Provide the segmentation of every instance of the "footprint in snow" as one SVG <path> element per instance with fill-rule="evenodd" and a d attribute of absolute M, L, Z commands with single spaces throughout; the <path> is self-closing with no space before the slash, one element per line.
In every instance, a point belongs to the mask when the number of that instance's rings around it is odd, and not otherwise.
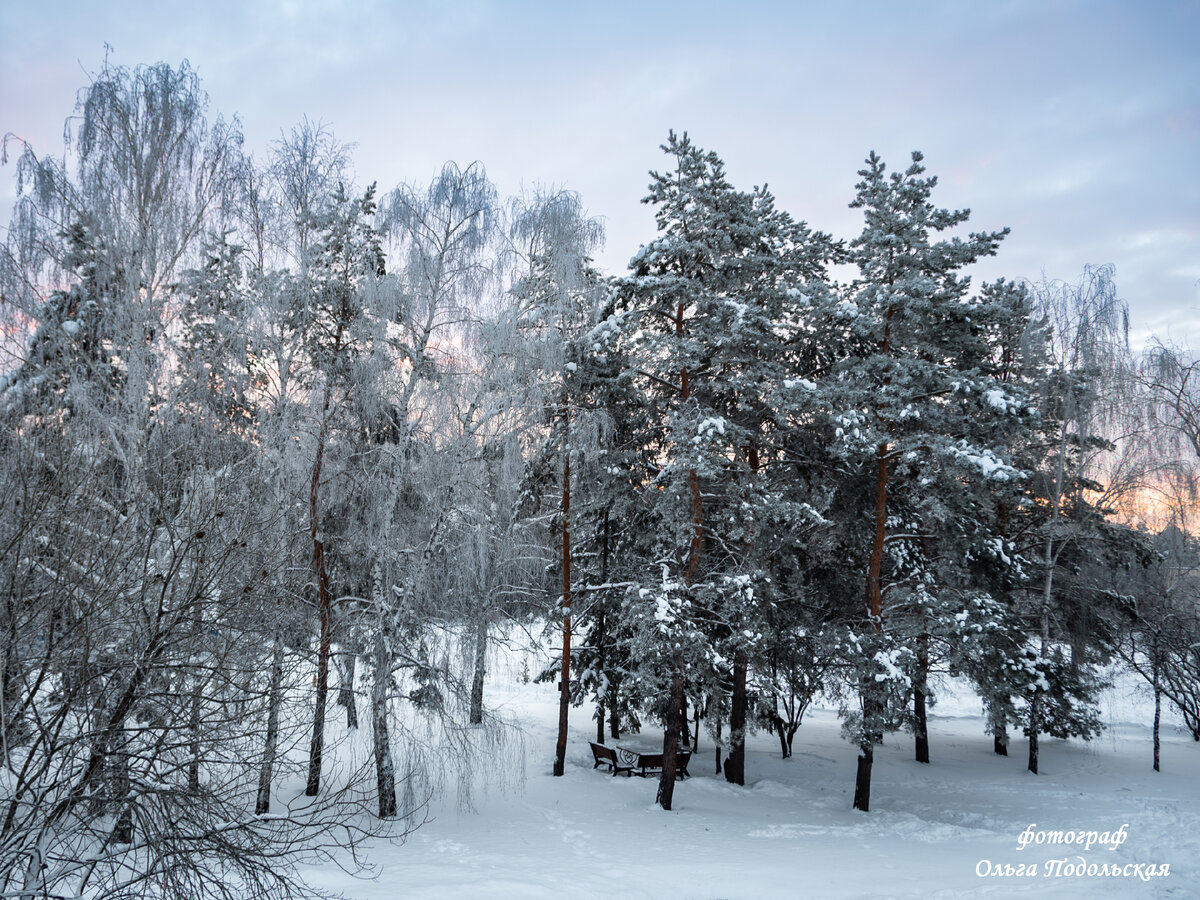
<path fill-rule="evenodd" d="M 551 828 L 558 831 L 562 840 L 579 856 L 592 859 L 601 859 L 605 855 L 590 847 L 591 835 L 587 832 L 577 828 L 560 815 L 546 810 L 545 816 L 550 824 Z"/>

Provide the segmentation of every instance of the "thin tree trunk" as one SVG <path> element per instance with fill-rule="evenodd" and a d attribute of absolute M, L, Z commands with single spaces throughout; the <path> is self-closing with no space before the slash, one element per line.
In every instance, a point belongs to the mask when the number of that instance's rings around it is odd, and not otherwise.
<path fill-rule="evenodd" d="M 357 662 L 357 654 L 352 652 L 339 657 L 347 661 L 337 663 L 339 680 L 338 693 L 336 703 L 346 709 L 347 728 L 352 729 L 357 729 L 359 725 L 357 709 L 354 690 L 355 686 Z"/>
<path fill-rule="evenodd" d="M 1039 756 L 1038 730 L 1040 726 L 1040 718 L 1042 697 L 1040 689 L 1035 689 L 1030 705 L 1030 725 L 1027 770 L 1034 774 L 1038 774 Z"/>
<path fill-rule="evenodd" d="M 96 672 L 96 666 L 85 658 L 82 662 L 80 674 L 84 700 L 90 707 L 88 744 L 89 748 L 89 765 L 83 785 L 83 793 L 87 798 L 87 814 L 94 817 L 104 815 L 107 811 L 109 788 L 107 777 L 110 767 L 108 759 L 110 751 L 109 731 L 119 725 L 105 696 L 113 684 L 107 679 L 101 681 Z"/>
<path fill-rule="evenodd" d="M 121 737 L 124 731 L 123 723 L 141 696 L 140 691 L 153 667 L 157 665 L 168 643 L 161 632 L 152 637 L 122 694 L 105 717 L 103 726 L 95 730 L 96 740 L 92 742 L 90 756 L 86 766 L 66 795 L 53 804 L 45 816 L 42 824 L 43 834 L 51 834 L 56 823 L 72 813 L 79 804 L 89 801 L 88 788 L 107 775 L 108 757 L 118 745 L 124 751 Z M 4 830 L 10 830 L 14 806 L 10 806 L 9 817 L 4 826 Z M 132 807 L 126 806 L 129 817 L 130 831 L 132 835 Z M 126 760 L 124 775 L 127 791 L 128 769 Z"/>
<path fill-rule="evenodd" d="M 272 659 L 270 680 L 268 694 L 268 713 L 263 760 L 260 770 L 259 782 L 255 810 L 256 815 L 264 815 L 270 812 L 270 795 L 277 749 L 279 714 L 282 698 L 282 687 L 284 656 L 284 648 L 281 636 L 276 634 Z"/>
<path fill-rule="evenodd" d="M 199 781 L 200 759 L 202 751 L 201 744 L 201 729 L 203 694 L 203 680 L 199 671 L 199 655 L 203 634 L 203 615 L 201 603 L 196 602 L 193 620 L 193 646 L 191 651 L 195 658 L 195 670 L 192 674 L 193 685 L 190 706 L 188 729 L 190 736 L 188 775 L 188 792 L 194 795 L 199 793 Z"/>
<path fill-rule="evenodd" d="M 684 658 L 682 642 L 683 638 L 682 633 L 676 638 L 672 656 L 672 685 L 663 748 L 663 768 L 655 801 L 665 810 L 670 810 L 672 804 L 679 743 L 679 715 L 684 693 Z M 693 527 L 688 561 L 683 574 L 683 581 L 690 589 L 700 558 L 703 545 L 703 516 L 702 497 L 696 469 L 689 469 L 688 483 L 691 500 Z M 680 397 L 685 404 L 690 396 L 690 375 L 686 366 L 680 369 Z M 677 337 L 683 338 L 685 305 L 681 300 L 676 307 L 675 328 Z"/>
<path fill-rule="evenodd" d="M 483 718 L 483 703 L 488 637 L 488 624 L 486 615 L 482 613 L 476 625 L 473 675 L 470 699 L 469 720 L 470 724 L 482 724 Z"/>
<path fill-rule="evenodd" d="M 875 631 L 882 632 L 882 564 L 884 548 L 886 541 L 888 482 L 888 442 L 884 441 L 878 445 L 876 452 L 876 501 L 874 515 L 874 533 L 867 577 L 866 596 L 867 616 Z"/>
<path fill-rule="evenodd" d="M 913 686 L 914 692 L 914 712 L 916 729 L 915 736 L 915 760 L 920 763 L 930 763 L 929 752 L 926 699 L 929 660 L 928 651 L 929 633 L 922 633 L 917 640 L 917 668 Z"/>
<path fill-rule="evenodd" d="M 95 816 L 104 814 L 108 790 L 105 780 L 108 764 L 109 742 L 106 734 L 107 728 L 92 724 L 91 733 L 88 740 L 91 760 L 96 764 L 88 766 L 90 773 L 85 789 L 88 796 L 88 814 Z M 101 685 L 97 691 L 95 686 L 94 667 L 85 662 L 83 676 L 84 689 L 89 692 L 96 691 L 91 701 L 93 723 L 112 722 L 104 696 L 108 685 Z"/>
<path fill-rule="evenodd" d="M 324 730 L 328 689 L 328 679 L 331 644 L 331 608 L 332 600 L 325 560 L 324 539 L 320 530 L 319 507 L 319 488 L 328 423 L 331 396 L 328 386 L 324 394 L 323 409 L 310 485 L 309 506 L 310 537 L 313 547 L 319 618 L 319 637 L 313 724 L 308 773 L 305 794 L 313 797 L 319 794 L 324 746 Z"/>
<path fill-rule="evenodd" d="M 739 648 L 735 653 L 733 668 L 733 689 L 731 699 L 730 738 L 730 751 L 724 765 L 726 782 L 745 785 L 745 735 L 747 712 L 747 656 L 744 650 Z"/>
<path fill-rule="evenodd" d="M 695 754 L 699 752 L 699 738 L 700 730 L 699 725 L 701 717 L 701 705 L 698 701 L 694 706 L 694 714 L 695 712 L 692 745 L 692 753 Z"/>
<path fill-rule="evenodd" d="M 197 677 L 194 684 L 190 701 L 189 729 L 190 737 L 188 775 L 188 792 L 194 795 L 199 793 L 200 787 L 199 775 L 202 750 L 201 733 L 201 710 L 203 699 L 202 681 Z"/>
<path fill-rule="evenodd" d="M 882 563 L 884 546 L 886 541 L 888 472 L 888 441 L 878 444 L 876 455 L 876 490 L 875 527 L 866 585 L 866 611 L 869 624 L 878 633 L 882 633 Z M 873 760 L 873 744 L 883 736 L 875 734 L 875 719 L 879 712 L 878 690 L 873 678 L 860 680 L 864 718 L 864 733 L 858 760 L 853 808 L 869 812 L 870 788 Z M 885 352 L 887 340 L 885 335 Z"/>
<path fill-rule="evenodd" d="M 787 759 L 789 754 L 785 733 L 783 718 L 780 714 L 781 699 L 778 688 L 779 681 L 778 672 L 778 656 L 774 651 L 771 656 L 771 682 L 773 689 L 772 702 L 770 716 L 771 728 L 775 731 L 780 742 L 781 759 Z"/>
<path fill-rule="evenodd" d="M 563 488 L 562 493 L 562 593 L 563 615 L 563 640 L 558 731 L 553 776 L 564 775 L 569 713 L 570 648 L 571 644 L 571 561 L 569 519 L 570 503 L 570 472 L 569 443 L 564 436 Z M 567 426 L 567 411 L 564 403 L 564 430 Z"/>
<path fill-rule="evenodd" d="M 1161 709 L 1161 695 L 1159 679 L 1158 643 L 1156 638 L 1153 647 L 1154 656 L 1153 663 L 1153 686 L 1155 706 L 1153 725 L 1153 767 L 1156 772 L 1160 772 L 1160 731 Z"/>
<path fill-rule="evenodd" d="M 672 808 L 673 794 L 677 765 L 677 753 L 679 746 L 679 713 L 683 695 L 683 654 L 681 646 L 676 645 L 673 654 L 673 671 L 671 693 L 668 702 L 668 709 L 663 748 L 663 767 L 656 797 L 656 801 L 661 808 L 668 811 Z"/>
<path fill-rule="evenodd" d="M 787 734 L 784 720 L 776 707 L 771 714 L 771 720 L 772 726 L 776 733 L 780 744 L 781 754 L 781 759 L 787 759 L 791 753 L 788 745 Z"/>
<path fill-rule="evenodd" d="M 685 692 L 683 696 L 680 712 L 680 721 L 681 741 L 680 746 L 685 747 L 691 743 L 691 737 L 689 720 L 688 715 L 688 700 Z"/>
<path fill-rule="evenodd" d="M 1004 707 L 999 699 L 991 700 L 989 713 L 991 721 L 993 736 L 993 748 L 996 755 L 1008 757 L 1008 736 L 1006 719 L 1003 711 Z"/>
<path fill-rule="evenodd" d="M 5 766 L 11 765 L 10 748 L 15 743 L 19 743 L 23 736 L 20 719 L 9 711 L 18 708 L 23 687 L 20 664 L 16 606 L 14 592 L 6 590 L 5 603 L 5 613 L 7 621 L 7 638 L 4 650 L 4 664 L 0 676 L 0 741 L 0 758 Z"/>
<path fill-rule="evenodd" d="M 854 808 L 869 812 L 871 785 L 871 774 L 873 762 L 873 745 L 868 741 L 864 741 L 860 746 L 860 754 L 857 760 L 857 764 L 854 803 Z"/>
<path fill-rule="evenodd" d="M 609 687 L 609 724 L 610 736 L 614 739 L 620 739 L 619 678 L 610 678 Z"/>
<path fill-rule="evenodd" d="M 376 767 L 378 806 L 378 814 L 381 819 L 393 818 L 397 813 L 397 807 L 394 765 L 390 745 L 388 718 L 389 709 L 388 692 L 390 681 L 390 663 L 383 626 L 381 622 L 375 636 L 374 661 L 371 708 L 373 745 Z"/>
<path fill-rule="evenodd" d="M 1007 730 L 1007 723 L 1004 710 L 1010 697 L 1006 695 L 1002 698 L 993 698 L 989 703 L 989 717 L 991 721 L 993 737 L 993 750 L 996 755 L 1007 757 L 1009 738 Z M 1000 537 L 1004 540 L 1008 540 L 1008 515 L 1006 503 L 1000 502 L 997 508 Z"/>
<path fill-rule="evenodd" d="M 1046 660 L 1049 650 L 1049 619 L 1052 596 L 1055 556 L 1052 539 L 1047 539 L 1044 554 L 1045 573 L 1040 618 L 1041 641 L 1039 659 Z M 1029 724 L 1029 746 L 1027 768 L 1032 774 L 1038 774 L 1039 758 L 1039 735 L 1042 723 L 1042 689 L 1039 685 L 1045 673 L 1039 673 L 1039 684 L 1035 689 L 1030 703 Z M 1053 514 L 1056 519 L 1058 505 L 1057 500 L 1052 504 Z"/>
<path fill-rule="evenodd" d="M 722 747 L 723 719 L 718 713 L 714 718 L 715 730 L 715 769 L 714 774 L 718 775 L 722 774 Z"/>
<path fill-rule="evenodd" d="M 134 825 L 130 792 L 129 760 L 125 745 L 127 741 L 123 720 L 112 733 L 112 737 L 108 749 L 108 805 L 110 812 L 115 813 L 117 818 L 111 837 L 112 842 L 116 844 L 132 844 L 134 836 Z"/>
<path fill-rule="evenodd" d="M 680 744 L 679 736 L 680 728 L 679 716 L 684 694 L 684 655 L 680 635 L 672 654 L 673 671 L 671 695 L 668 702 L 668 718 L 663 747 L 663 766 L 656 798 L 657 803 L 665 810 L 671 810 L 677 765 L 676 755 Z M 689 561 L 685 573 L 685 582 L 690 588 L 699 560 L 703 539 L 701 494 L 696 470 L 689 470 L 689 486 L 692 497 L 693 534 Z M 687 373 L 684 369 L 683 374 L 685 389 L 683 393 L 686 400 L 686 383 Z"/>
<path fill-rule="evenodd" d="M 1052 537 L 1047 536 L 1045 544 L 1044 555 L 1045 572 L 1040 613 L 1041 642 L 1039 658 L 1044 661 L 1049 654 L 1050 631 L 1050 612 L 1053 593 L 1053 579 L 1057 556 Z M 1038 774 L 1039 758 L 1039 735 L 1042 724 L 1042 690 L 1040 685 L 1045 673 L 1039 673 L 1039 686 L 1035 687 L 1030 703 L 1029 720 L 1029 746 L 1027 768 L 1033 774 Z M 1066 447 L 1061 445 L 1056 460 L 1055 477 L 1051 499 L 1049 525 L 1056 525 L 1061 509 L 1061 502 L 1065 483 Z"/>
<path fill-rule="evenodd" d="M 592 640 L 596 654 L 596 669 L 604 686 L 604 693 L 598 693 L 595 717 L 597 725 L 597 743 L 604 744 L 605 706 L 605 696 L 611 687 L 607 677 L 604 648 L 606 640 L 605 631 L 605 615 L 601 610 L 596 617 L 596 624 L 593 630 L 594 636 Z M 602 549 L 602 557 L 601 580 L 603 584 L 607 582 L 607 568 L 604 559 L 605 554 Z M 607 540 L 602 535 L 602 544 Z"/>

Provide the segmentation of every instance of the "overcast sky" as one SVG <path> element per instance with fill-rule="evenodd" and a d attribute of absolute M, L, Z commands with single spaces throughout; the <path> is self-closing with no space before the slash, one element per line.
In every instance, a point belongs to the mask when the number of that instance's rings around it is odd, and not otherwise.
<path fill-rule="evenodd" d="M 654 237 L 651 212 L 641 205 L 649 169 L 664 165 L 659 147 L 672 127 L 724 157 L 732 183 L 746 189 L 766 181 L 785 210 L 843 238 L 857 234 L 860 214 L 847 208 L 862 160 L 872 148 L 897 168 L 918 148 L 939 180 L 938 205 L 971 208 L 973 229 L 1013 228 L 998 257 L 976 267 L 977 278 L 1076 278 L 1086 263 L 1113 263 L 1120 292 L 1132 307 L 1135 342 L 1152 332 L 1200 350 L 1200 2 L 1056 2 L 1052 0 L 845 3 L 807 2 L 372 2 L 213 0 L 204 3 L 0 0 L 0 131 L 16 133 L 44 152 L 61 152 L 62 123 L 111 44 L 113 62 L 123 65 L 190 60 L 210 95 L 212 112 L 240 116 L 249 149 L 257 153 L 304 116 L 327 123 L 341 141 L 354 142 L 357 176 L 387 189 L 402 181 L 427 181 L 446 160 L 483 162 L 503 193 L 537 183 L 576 189 L 590 212 L 606 221 L 608 240 L 599 262 L 608 272 L 621 272 L 638 245 Z M 0 170 L 0 212 L 6 222 L 15 187 L 12 163 Z"/>

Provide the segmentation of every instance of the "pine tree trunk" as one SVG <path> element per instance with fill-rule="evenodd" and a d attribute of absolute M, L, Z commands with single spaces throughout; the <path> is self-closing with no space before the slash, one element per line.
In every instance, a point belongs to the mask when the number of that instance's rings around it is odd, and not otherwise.
<path fill-rule="evenodd" d="M 876 501 L 874 515 L 874 533 L 866 586 L 866 611 L 868 623 L 877 633 L 882 633 L 882 569 L 883 553 L 886 540 L 888 483 L 888 441 L 883 441 L 876 448 Z M 880 712 L 874 679 L 863 679 L 859 682 L 864 714 L 863 735 L 858 761 L 853 808 L 869 812 L 870 787 L 873 759 L 873 744 L 882 739 L 882 734 L 876 734 L 876 720 Z M 885 353 L 888 339 L 885 332 Z M 890 326 L 891 309 L 888 316 Z"/>
<path fill-rule="evenodd" d="M 993 736 L 993 750 L 996 755 L 1008 756 L 1008 741 L 1007 724 L 1004 711 L 1004 703 L 1001 698 L 990 697 L 988 701 L 988 715 L 989 723 Z"/>
<path fill-rule="evenodd" d="M 868 740 L 860 745 L 860 754 L 857 761 L 855 791 L 853 803 L 853 808 L 866 812 L 870 809 L 871 774 L 873 761 L 873 746 Z"/>
<path fill-rule="evenodd" d="M 319 623 L 319 637 L 312 738 L 310 744 L 309 766 L 305 792 L 306 796 L 316 796 L 320 789 L 324 744 L 324 730 L 328 689 L 328 680 L 331 645 L 331 610 L 332 600 L 325 560 L 324 539 L 320 530 L 319 507 L 319 490 L 331 398 L 330 391 L 325 389 L 321 428 L 319 432 L 310 485 L 309 506 L 310 537 L 312 541 L 317 588 Z"/>
<path fill-rule="evenodd" d="M 344 662 L 338 662 L 339 687 L 336 703 L 346 709 L 347 728 L 352 729 L 357 729 L 359 725 L 355 694 L 355 686 L 357 662 L 357 654 L 352 652 L 343 656 L 349 658 Z"/>
<path fill-rule="evenodd" d="M 375 636 L 374 665 L 371 706 L 373 746 L 376 768 L 378 814 L 381 819 L 393 818 L 397 813 L 397 807 L 394 765 L 390 745 L 388 717 L 389 710 L 388 693 L 390 682 L 390 665 L 382 623 Z"/>
<path fill-rule="evenodd" d="M 691 743 L 690 725 L 688 715 L 688 702 L 685 692 L 680 710 L 681 747 L 685 747 Z"/>
<path fill-rule="evenodd" d="M 663 750 L 663 767 L 656 798 L 657 803 L 665 810 L 671 810 L 677 765 L 677 754 L 680 744 L 680 725 L 679 718 L 684 696 L 684 660 L 681 634 L 676 641 L 672 655 L 673 670 L 671 694 L 668 701 L 668 711 Z M 690 586 L 698 564 L 702 548 L 703 530 L 702 502 L 698 478 L 696 470 L 689 470 L 689 489 L 691 494 L 693 519 L 693 533 L 688 563 L 685 572 L 684 582 Z M 684 400 L 687 398 L 687 369 L 682 372 Z"/>
<path fill-rule="evenodd" d="M 888 442 L 884 441 L 878 445 L 876 453 L 876 501 L 874 515 L 874 533 L 867 577 L 866 596 L 868 621 L 876 632 L 882 631 L 882 563 L 884 549 L 886 542 L 888 482 Z"/>
<path fill-rule="evenodd" d="M 1027 770 L 1033 774 L 1038 774 L 1039 758 L 1039 748 L 1038 735 L 1040 727 L 1042 694 L 1040 689 L 1035 689 L 1030 705 L 1029 719 L 1030 717 Z"/>
<path fill-rule="evenodd" d="M 610 678 L 609 687 L 609 724 L 610 736 L 614 739 L 620 739 L 619 678 Z"/>
<path fill-rule="evenodd" d="M 684 673 L 683 634 L 678 634 L 675 639 L 672 655 L 672 682 L 663 747 L 663 767 L 657 792 L 656 801 L 661 808 L 669 811 L 672 807 L 680 732 L 679 717 L 684 695 Z M 688 483 L 691 500 L 693 524 L 690 550 L 683 578 L 685 585 L 691 586 L 701 555 L 703 544 L 703 516 L 701 491 L 696 469 L 689 469 Z M 680 397 L 685 404 L 690 397 L 689 370 L 684 366 L 680 372 Z M 681 300 L 678 304 L 675 322 L 676 336 L 683 337 L 685 305 Z"/>
<path fill-rule="evenodd" d="M 917 656 L 917 666 L 913 686 L 915 727 L 915 761 L 927 764 L 930 762 L 929 752 L 926 699 L 926 693 L 928 678 L 928 650 L 929 634 L 923 633 L 918 637 Z"/>
<path fill-rule="evenodd" d="M 722 774 L 722 748 L 723 720 L 719 714 L 714 717 L 715 733 L 715 769 L 714 774 L 718 775 Z"/>
<path fill-rule="evenodd" d="M 700 730 L 699 725 L 701 717 L 701 705 L 698 701 L 694 706 L 695 714 L 692 741 L 692 753 L 695 754 L 699 752 L 699 738 Z"/>
<path fill-rule="evenodd" d="M 476 625 L 473 678 L 470 698 L 469 719 L 470 724 L 483 724 L 483 703 L 488 637 L 488 624 L 486 615 L 481 615 Z"/>
<path fill-rule="evenodd" d="M 592 642 L 595 648 L 596 656 L 596 670 L 600 673 L 602 682 L 604 686 L 604 693 L 597 693 L 597 703 L 595 716 L 597 724 L 597 736 L 596 743 L 604 744 L 605 706 L 605 694 L 612 689 L 607 677 L 604 647 L 606 642 L 605 629 L 605 616 L 602 610 L 597 615 Z M 602 561 L 601 581 L 606 584 L 606 563 Z M 605 554 L 602 549 L 602 559 Z"/>
<path fill-rule="evenodd" d="M 275 638 L 268 695 L 268 713 L 263 760 L 260 770 L 259 782 L 255 810 L 256 815 L 264 815 L 270 812 L 270 796 L 277 749 L 279 714 L 282 698 L 282 689 L 284 654 L 283 641 L 278 633 Z"/>
<path fill-rule="evenodd" d="M 731 699 L 730 738 L 730 751 L 725 762 L 725 778 L 727 782 L 741 785 L 745 785 L 745 736 L 747 712 L 747 657 L 744 649 L 739 649 L 735 652 L 733 668 L 733 689 Z"/>
<path fill-rule="evenodd" d="M 571 559 L 569 521 L 570 501 L 570 465 L 569 450 L 565 449 L 564 456 L 562 502 L 562 594 L 563 616 L 563 639 L 558 730 L 553 776 L 564 775 L 569 713 L 569 696 L 571 629 Z M 566 414 L 564 405 L 564 427 L 566 427 Z M 564 440 L 564 448 L 569 448 L 569 444 Z"/>
<path fill-rule="evenodd" d="M 680 725 L 679 718 L 684 696 L 684 658 L 682 644 L 682 634 L 678 636 L 672 655 L 673 668 L 671 693 L 668 703 L 668 719 L 664 736 L 663 755 L 663 767 L 656 799 L 657 803 L 665 810 L 671 810 L 677 765 L 677 754 L 680 744 Z M 703 537 L 703 525 L 702 502 L 698 477 L 695 470 L 689 470 L 689 489 L 691 494 L 693 519 L 693 533 L 689 557 L 684 578 L 686 584 L 690 586 L 700 559 Z M 683 387 L 682 396 L 687 400 L 687 369 L 681 372 Z M 679 312 L 682 323 L 682 305 Z"/>
<path fill-rule="evenodd" d="M 665 724 L 663 751 L 663 767 L 657 792 L 656 801 L 661 808 L 668 811 L 672 809 L 673 793 L 676 777 L 677 753 L 679 746 L 679 712 L 683 697 L 684 665 L 682 648 L 677 644 L 672 655 L 673 670 L 671 692 L 668 701 L 667 720 Z"/>

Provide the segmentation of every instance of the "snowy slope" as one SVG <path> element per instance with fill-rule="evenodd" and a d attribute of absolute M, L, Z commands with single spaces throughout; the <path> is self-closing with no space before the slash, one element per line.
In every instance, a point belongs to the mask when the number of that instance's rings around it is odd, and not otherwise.
<path fill-rule="evenodd" d="M 475 796 L 475 811 L 459 811 L 452 788 L 437 801 L 433 819 L 402 844 L 377 843 L 368 849 L 376 879 L 352 879 L 334 867 L 305 869 L 309 883 L 360 900 L 419 898 L 719 898 L 1198 897 L 1200 889 L 1200 747 L 1174 723 L 1164 729 L 1163 772 L 1152 772 L 1148 704 L 1125 683 L 1104 701 L 1111 728 L 1093 744 L 1045 740 L 1039 777 L 1024 771 L 1024 740 L 1015 740 L 1010 758 L 995 757 L 974 697 L 962 689 L 944 696 L 931 719 L 931 766 L 913 762 L 911 737 L 898 733 L 877 750 L 870 814 L 851 810 L 855 752 L 841 737 L 834 708 L 811 710 L 796 738 L 794 758 L 780 761 L 773 736 L 759 733 L 748 740 L 747 787 L 735 787 L 714 776 L 712 743 L 705 737 L 691 767 L 693 777 L 675 789 L 675 811 L 665 813 L 654 805 L 655 780 L 611 776 L 593 768 L 588 743 L 596 727 L 585 710 L 574 710 L 566 775 L 550 776 L 558 700 L 552 685 L 522 684 L 514 657 L 494 665 L 488 699 L 521 722 L 527 749 L 524 783 Z M 1037 831 L 1114 831 L 1126 824 L 1127 839 L 1119 848 L 1034 845 L 1018 849 L 1018 838 L 1032 826 Z M 1119 871 L 1120 876 L 1045 874 L 1047 861 L 1064 858 L 1074 866 L 1080 860 Z M 979 876 L 990 864 L 1038 864 L 1036 877 Z M 661 731 L 647 730 L 619 743 L 651 748 L 661 740 Z M 1133 866 L 1169 864 L 1170 875 L 1141 880 Z"/>

